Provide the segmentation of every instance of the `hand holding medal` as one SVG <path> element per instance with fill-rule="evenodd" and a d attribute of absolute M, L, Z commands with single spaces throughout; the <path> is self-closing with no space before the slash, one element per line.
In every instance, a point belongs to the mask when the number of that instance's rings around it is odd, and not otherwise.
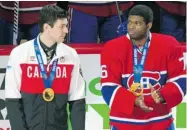
<path fill-rule="evenodd" d="M 143 90 L 143 85 L 142 85 L 139 83 L 133 83 L 131 86 L 130 91 L 136 96 L 137 96 L 136 100 L 135 101 L 135 105 L 141 108 L 143 111 L 148 112 L 152 111 L 154 109 L 152 108 L 147 106 L 144 101 Z"/>

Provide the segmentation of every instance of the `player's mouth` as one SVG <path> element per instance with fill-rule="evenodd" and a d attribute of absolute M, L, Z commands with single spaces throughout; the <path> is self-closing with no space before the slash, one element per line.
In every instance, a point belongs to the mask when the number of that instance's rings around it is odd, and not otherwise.
<path fill-rule="evenodd" d="M 129 31 L 129 35 L 135 35 L 136 34 L 135 31 Z"/>

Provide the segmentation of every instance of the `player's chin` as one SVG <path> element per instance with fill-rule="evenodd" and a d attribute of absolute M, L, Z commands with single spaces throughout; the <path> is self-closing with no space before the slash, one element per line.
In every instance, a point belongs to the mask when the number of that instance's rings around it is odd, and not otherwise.
<path fill-rule="evenodd" d="M 60 37 L 58 40 L 58 42 L 64 42 L 65 38 L 64 40 L 64 37 Z"/>
<path fill-rule="evenodd" d="M 63 42 L 64 42 L 64 38 L 60 41 Z"/>
<path fill-rule="evenodd" d="M 133 35 L 129 35 L 130 37 L 130 39 L 135 39 L 133 40 L 137 39 L 137 36 Z"/>

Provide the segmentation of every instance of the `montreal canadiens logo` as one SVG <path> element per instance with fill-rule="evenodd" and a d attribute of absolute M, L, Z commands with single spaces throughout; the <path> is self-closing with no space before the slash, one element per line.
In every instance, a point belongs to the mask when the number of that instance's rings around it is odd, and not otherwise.
<path fill-rule="evenodd" d="M 160 83 L 159 82 L 159 81 L 161 77 L 159 72 L 156 72 L 144 71 L 142 75 L 140 83 L 142 84 L 144 89 L 143 91 L 144 95 L 150 95 L 151 93 L 151 91 L 148 85 L 149 84 L 153 85 L 152 86 L 155 90 L 159 90 L 161 87 Z M 134 74 L 130 75 L 130 76 L 127 81 L 127 87 L 130 88 L 130 87 L 133 83 L 134 79 Z"/>

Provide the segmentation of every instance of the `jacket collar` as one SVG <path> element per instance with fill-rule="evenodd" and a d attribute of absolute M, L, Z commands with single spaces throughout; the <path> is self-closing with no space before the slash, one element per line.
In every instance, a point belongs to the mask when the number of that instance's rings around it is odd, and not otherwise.
<path fill-rule="evenodd" d="M 57 43 L 56 52 L 55 54 L 57 54 L 53 57 L 57 58 L 55 57 L 62 57 L 63 55 L 63 57 L 67 55 L 68 54 L 66 49 L 65 51 L 65 48 L 63 44 L 65 43 L 59 42 L 61 43 Z M 39 38 L 40 37 L 40 33 L 37 37 L 37 43 L 38 43 L 41 54 L 45 54 L 45 53 L 41 46 Z"/>
<path fill-rule="evenodd" d="M 148 48 L 150 46 L 152 37 L 152 33 L 150 32 L 149 31 L 149 36 L 150 40 L 148 44 Z M 128 33 L 127 32 L 126 36 L 130 41 L 130 37 Z"/>

